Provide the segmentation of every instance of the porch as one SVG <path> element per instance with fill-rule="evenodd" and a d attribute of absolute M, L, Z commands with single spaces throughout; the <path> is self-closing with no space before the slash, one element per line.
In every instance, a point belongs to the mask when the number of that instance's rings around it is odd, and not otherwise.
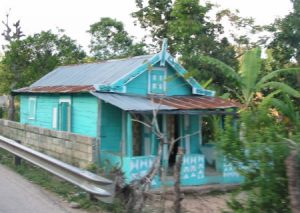
<path fill-rule="evenodd" d="M 108 97 L 101 95 L 101 100 L 112 105 L 122 109 L 120 121 L 121 123 L 121 140 L 119 144 L 119 151 L 106 149 L 107 150 L 100 150 L 101 163 L 105 168 L 119 167 L 124 171 L 127 182 L 143 176 L 150 169 L 157 154 L 159 140 L 153 129 L 153 116 L 155 115 L 159 130 L 164 133 L 164 139 L 166 142 L 163 147 L 162 164 L 167 174 L 162 183 L 161 178 L 157 177 L 152 182 L 152 187 L 158 187 L 164 184 L 171 185 L 174 183 L 173 178 L 173 165 L 175 164 L 177 151 L 179 146 L 183 148 L 185 152 L 181 173 L 181 184 L 186 186 L 191 185 L 200 185 L 216 183 L 234 183 L 241 182 L 242 178 L 239 174 L 235 172 L 232 166 L 226 162 L 224 158 L 217 153 L 213 137 L 212 126 L 216 124 L 222 126 L 226 115 L 236 115 L 236 106 L 232 106 L 227 108 L 213 108 L 207 109 L 208 105 L 206 103 L 206 109 L 200 109 L 200 104 L 195 110 L 195 100 L 193 100 L 193 109 L 181 109 L 188 108 L 188 102 L 178 109 L 178 102 L 176 102 L 177 108 L 170 106 L 173 102 L 168 105 L 160 104 L 156 105 L 151 102 L 152 106 L 143 98 L 143 107 L 140 107 L 141 103 L 141 98 L 125 96 L 127 100 L 124 100 L 124 96 L 112 99 L 111 93 Z M 176 140 L 172 149 L 169 142 Z"/>

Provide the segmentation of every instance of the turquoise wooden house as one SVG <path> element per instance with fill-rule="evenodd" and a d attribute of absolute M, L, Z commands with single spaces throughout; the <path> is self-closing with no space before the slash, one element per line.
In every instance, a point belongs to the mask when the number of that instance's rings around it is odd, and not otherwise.
<path fill-rule="evenodd" d="M 160 128 L 169 140 L 181 137 L 175 144 L 169 156 L 167 151 L 169 147 L 165 144 L 163 157 L 166 167 L 170 168 L 174 165 L 178 146 L 184 147 L 185 153 L 181 177 L 182 185 L 196 185 L 212 183 L 228 183 L 241 181 L 241 177 L 233 170 L 232 166 L 226 163 L 222 157 L 218 157 L 212 144 L 206 138 L 205 124 L 208 117 L 216 114 L 221 118 L 228 114 L 232 114 L 238 106 L 236 103 L 216 97 L 214 91 L 205 89 L 192 77 L 185 78 L 187 72 L 167 50 L 167 45 L 165 40 L 161 51 L 156 54 L 135 57 L 94 63 L 65 66 L 58 67 L 28 87 L 15 90 L 14 93 L 20 95 L 20 122 L 56 130 L 72 132 L 98 138 L 99 148 L 99 161 L 102 166 L 121 166 L 126 175 L 127 181 L 140 177 L 148 171 L 157 153 L 158 140 L 149 127 L 145 126 L 140 122 L 135 122 L 133 118 L 143 122 L 147 122 L 152 119 L 153 111 L 157 112 L 157 117 Z M 161 184 L 158 178 L 153 181 L 153 187 Z M 168 182 L 172 185 L 172 177 Z"/>

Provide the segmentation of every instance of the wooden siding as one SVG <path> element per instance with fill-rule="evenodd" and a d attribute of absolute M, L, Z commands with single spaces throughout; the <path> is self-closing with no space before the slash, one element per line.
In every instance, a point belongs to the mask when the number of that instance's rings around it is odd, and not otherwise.
<path fill-rule="evenodd" d="M 89 136 L 96 137 L 97 133 L 97 98 L 88 94 L 84 95 L 65 96 L 53 95 L 46 94 L 44 95 L 36 95 L 36 114 L 35 119 L 29 119 L 29 115 L 28 102 L 30 96 L 26 95 L 21 95 L 20 100 L 20 122 L 24 124 L 30 124 L 36 126 L 52 129 L 54 129 L 52 124 L 53 120 L 53 108 L 58 107 L 60 98 L 64 98 L 71 97 L 71 110 L 72 114 L 71 119 L 71 131 L 76 133 Z"/>
<path fill-rule="evenodd" d="M 98 136 L 97 135 L 97 121 L 98 105 L 97 98 L 88 94 L 84 95 L 74 95 L 72 98 L 72 128 L 72 132 L 84 135 L 88 135 L 94 137 Z"/>
<path fill-rule="evenodd" d="M 167 96 L 182 95 L 192 95 L 192 89 L 190 85 L 181 77 L 177 75 L 176 76 L 176 71 L 171 67 L 168 64 L 167 66 L 167 85 L 166 94 Z"/>
<path fill-rule="evenodd" d="M 114 152 L 118 152 L 118 154 L 121 150 L 122 131 L 122 110 L 108 103 L 102 102 L 102 116 L 101 123 L 102 121 L 101 128 L 101 150 L 111 151 Z"/>
<path fill-rule="evenodd" d="M 192 95 L 192 89 L 191 87 L 183 78 L 176 75 L 176 71 L 170 66 L 168 65 L 166 66 L 167 70 L 166 94 L 167 96 L 182 95 Z M 148 94 L 148 81 L 149 75 L 147 70 L 146 72 L 144 72 L 126 85 L 127 87 L 127 94 L 134 94 L 147 96 Z M 155 69 L 156 66 L 152 68 Z"/>
<path fill-rule="evenodd" d="M 127 84 L 127 92 L 125 93 L 132 94 L 143 95 L 147 95 L 148 93 L 148 71 L 144 72 L 136 78 Z"/>
<path fill-rule="evenodd" d="M 52 129 L 52 113 L 53 107 L 58 105 L 58 100 L 59 96 L 55 95 L 43 95 L 35 96 L 36 98 L 36 112 L 35 119 L 30 119 L 29 112 L 29 104 L 28 102 L 30 97 L 33 97 L 31 96 L 25 95 L 21 95 L 20 100 L 20 122 L 24 124 L 28 124 L 41 127 Z"/>

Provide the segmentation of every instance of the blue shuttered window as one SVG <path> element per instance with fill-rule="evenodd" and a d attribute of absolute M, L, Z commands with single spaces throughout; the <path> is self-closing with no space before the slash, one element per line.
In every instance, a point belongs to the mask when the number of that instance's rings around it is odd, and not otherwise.
<path fill-rule="evenodd" d="M 162 69 L 154 69 L 150 71 L 149 80 L 149 93 L 152 94 L 164 94 L 166 89 L 165 87 L 166 83 L 165 80 L 166 70 Z"/>

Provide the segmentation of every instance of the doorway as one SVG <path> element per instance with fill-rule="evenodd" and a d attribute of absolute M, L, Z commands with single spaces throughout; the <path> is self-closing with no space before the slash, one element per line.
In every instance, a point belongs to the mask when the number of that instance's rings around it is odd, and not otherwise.
<path fill-rule="evenodd" d="M 167 123 L 168 141 L 170 142 L 175 140 L 180 137 L 179 118 L 179 116 L 177 115 L 168 115 L 167 119 Z M 170 153 L 168 161 L 169 168 L 173 168 L 176 162 L 176 158 L 180 141 L 176 141 L 173 145 L 172 150 L 171 148 Z M 172 144 L 168 145 L 171 146 L 171 145 Z M 170 147 L 169 148 L 170 150 Z"/>

